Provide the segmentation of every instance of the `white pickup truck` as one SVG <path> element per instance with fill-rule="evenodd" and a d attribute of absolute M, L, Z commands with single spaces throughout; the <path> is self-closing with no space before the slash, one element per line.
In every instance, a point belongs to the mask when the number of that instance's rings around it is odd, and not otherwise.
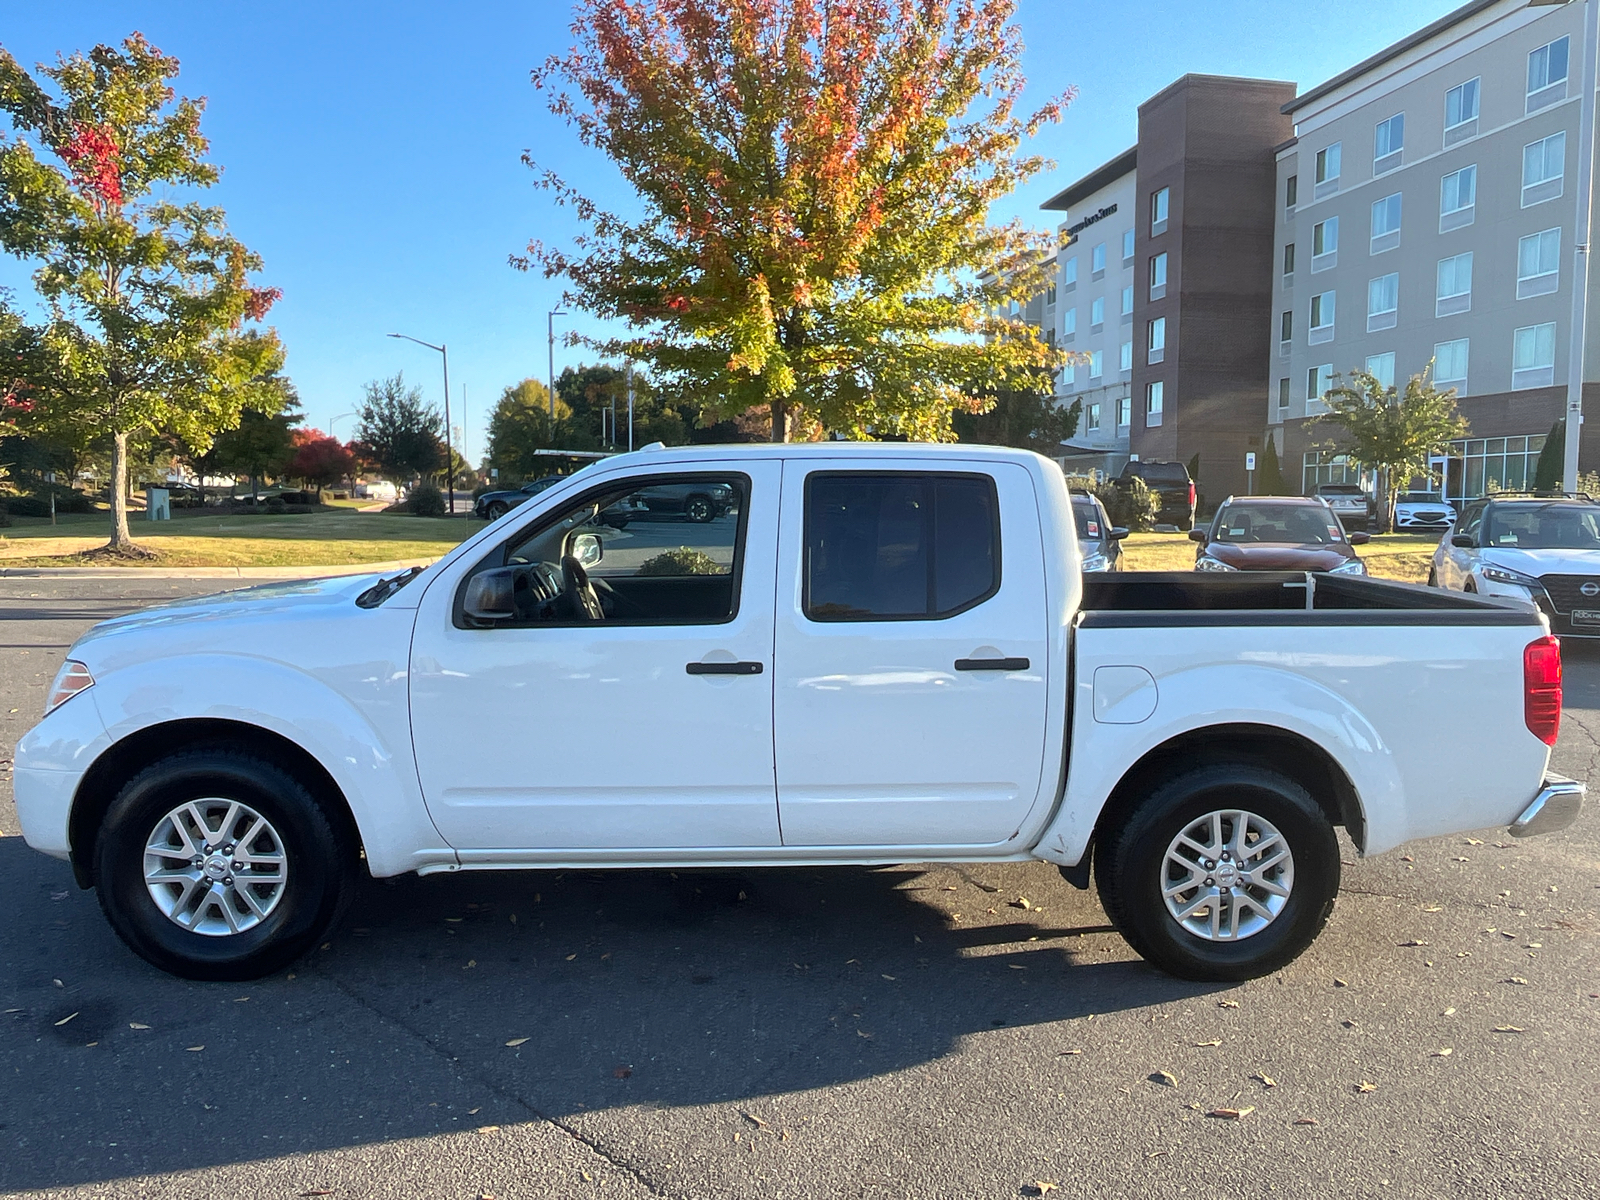
<path fill-rule="evenodd" d="M 1514 835 L 1564 828 L 1579 812 L 1583 785 L 1544 774 L 1561 710 L 1559 647 L 1531 607 L 1353 577 L 1279 573 L 1081 575 L 1069 493 L 1055 464 L 1026 452 L 971 446 L 837 444 L 648 449 L 606 460 L 539 494 L 420 574 L 271 585 L 153 608 L 98 625 L 71 649 L 39 723 L 16 750 L 14 795 L 28 843 L 69 861 L 127 944 L 155 965 L 191 978 L 251 978 L 290 964 L 334 923 L 360 874 L 564 867 L 650 868 L 1046 859 L 1080 887 L 1093 875 L 1108 914 L 1140 955 L 1182 977 L 1234 981 L 1274 970 L 1300 954 L 1326 922 L 1340 881 L 1337 825 L 1368 855 L 1416 838 L 1509 823 Z"/>

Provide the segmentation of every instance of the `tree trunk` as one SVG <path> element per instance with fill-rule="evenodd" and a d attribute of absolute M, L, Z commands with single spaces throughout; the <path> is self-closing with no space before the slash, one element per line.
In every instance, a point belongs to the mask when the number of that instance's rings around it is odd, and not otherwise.
<path fill-rule="evenodd" d="M 788 439 L 788 417 L 786 401 L 779 399 L 774 399 L 770 404 L 771 422 L 770 440 L 774 443 L 785 443 Z"/>
<path fill-rule="evenodd" d="M 117 432 L 113 434 L 112 453 L 112 475 L 110 491 L 112 526 L 109 548 L 115 552 L 126 552 L 135 548 L 128 524 L 128 486 L 127 433 Z"/>

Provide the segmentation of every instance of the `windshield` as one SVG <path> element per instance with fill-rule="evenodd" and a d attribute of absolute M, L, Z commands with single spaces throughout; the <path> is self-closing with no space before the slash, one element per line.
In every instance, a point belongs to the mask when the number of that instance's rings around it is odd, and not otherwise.
<path fill-rule="evenodd" d="M 1321 506 L 1277 504 L 1235 504 L 1227 507 L 1218 517 L 1214 540 L 1227 543 L 1332 544 L 1344 541 L 1337 523 Z"/>
<path fill-rule="evenodd" d="M 1439 493 L 1409 492 L 1401 496 L 1398 502 L 1412 504 L 1432 504 L 1441 505 L 1445 503 L 1444 499 Z"/>
<path fill-rule="evenodd" d="M 1485 546 L 1518 549 L 1600 549 L 1600 506 L 1583 506 L 1567 504 L 1546 504 L 1526 507 L 1494 507 L 1486 523 Z"/>
<path fill-rule="evenodd" d="M 1093 502 L 1086 499 L 1074 498 L 1072 504 L 1079 540 L 1103 540 L 1106 532 L 1097 507 Z"/>

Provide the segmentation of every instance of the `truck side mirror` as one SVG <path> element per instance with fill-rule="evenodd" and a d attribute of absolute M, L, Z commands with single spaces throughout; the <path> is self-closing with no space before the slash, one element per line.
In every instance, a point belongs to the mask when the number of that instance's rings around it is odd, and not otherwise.
<path fill-rule="evenodd" d="M 1348 543 L 1352 546 L 1357 546 L 1367 544 L 1370 540 L 1370 535 L 1366 532 L 1358 531 L 1349 533 L 1346 535 Z"/>
<path fill-rule="evenodd" d="M 472 620 L 486 622 L 510 620 L 515 616 L 514 594 L 515 568 L 501 568 L 481 572 L 473 576 L 468 582 L 462 605 L 463 615 Z"/>
<path fill-rule="evenodd" d="M 1203 529 L 1196 528 L 1190 530 L 1188 536 L 1190 541 L 1203 544 L 1207 541 L 1207 532 Z"/>
<path fill-rule="evenodd" d="M 580 533 L 573 535 L 569 552 L 585 570 L 596 565 L 603 559 L 603 547 L 600 537 L 591 533 Z"/>
<path fill-rule="evenodd" d="M 1470 534 L 1456 533 L 1451 536 L 1451 545 L 1458 548 L 1470 549 L 1474 547 L 1475 543 L 1474 537 Z"/>

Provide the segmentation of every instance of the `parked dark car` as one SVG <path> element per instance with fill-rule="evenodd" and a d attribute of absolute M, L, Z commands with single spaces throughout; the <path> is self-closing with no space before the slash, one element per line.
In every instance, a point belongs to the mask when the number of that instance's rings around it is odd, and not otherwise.
<path fill-rule="evenodd" d="M 525 484 L 519 488 L 488 491 L 481 494 L 475 502 L 474 515 L 484 520 L 494 520 L 548 488 L 563 481 L 566 476 L 544 476 Z"/>
<path fill-rule="evenodd" d="M 606 509 L 601 515 L 601 521 L 614 528 L 623 529 L 632 521 L 668 520 L 677 519 L 706 524 L 727 513 L 735 504 L 736 494 L 731 486 L 720 483 L 695 482 L 687 484 L 666 484 L 646 487 L 631 493 L 624 499 Z"/>
<path fill-rule="evenodd" d="M 1130 532 L 1125 528 L 1113 526 L 1100 500 L 1090 492 L 1073 489 L 1071 499 L 1081 557 L 1081 570 L 1086 573 L 1120 571 L 1125 570 L 1121 542 Z"/>
<path fill-rule="evenodd" d="M 1202 571 L 1309 571 L 1365 575 L 1367 570 L 1353 547 L 1369 541 L 1365 532 L 1345 533 L 1334 510 L 1319 497 L 1277 497 L 1243 498 L 1229 497 L 1219 508 L 1208 528 L 1191 531 L 1190 538 L 1198 543 L 1195 569 Z"/>
<path fill-rule="evenodd" d="M 1135 460 L 1126 464 L 1114 484 L 1119 487 L 1126 487 L 1133 478 L 1142 479 L 1148 488 L 1158 496 L 1159 506 L 1154 520 L 1159 523 L 1175 525 L 1181 531 L 1193 529 L 1197 496 L 1196 488 L 1184 464 L 1178 462 L 1144 461 Z"/>
<path fill-rule="evenodd" d="M 1364 531 L 1369 530 L 1372 514 L 1370 501 L 1366 492 L 1359 485 L 1344 483 L 1327 483 L 1316 487 L 1316 495 L 1327 502 L 1339 518 L 1342 525 L 1347 531 L 1355 530 Z"/>

